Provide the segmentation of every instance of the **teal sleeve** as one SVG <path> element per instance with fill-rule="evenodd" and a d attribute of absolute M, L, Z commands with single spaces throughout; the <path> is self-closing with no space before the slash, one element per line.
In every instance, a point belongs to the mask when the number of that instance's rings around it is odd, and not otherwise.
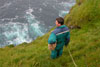
<path fill-rule="evenodd" d="M 68 32 L 67 39 L 71 38 L 70 37 L 70 32 Z"/>
<path fill-rule="evenodd" d="M 67 46 L 70 41 L 70 33 L 69 31 L 66 37 L 65 45 Z"/>
<path fill-rule="evenodd" d="M 52 32 L 49 37 L 48 42 L 48 44 L 52 44 L 56 43 L 56 35 Z"/>

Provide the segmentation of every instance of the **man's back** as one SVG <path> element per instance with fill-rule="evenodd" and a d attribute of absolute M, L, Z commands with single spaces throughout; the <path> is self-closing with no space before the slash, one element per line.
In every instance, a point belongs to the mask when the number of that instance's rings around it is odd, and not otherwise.
<path fill-rule="evenodd" d="M 50 37 L 55 40 L 56 40 L 57 45 L 56 48 L 57 49 L 63 48 L 63 47 L 66 43 L 69 38 L 70 40 L 70 35 L 68 27 L 64 25 L 61 26 L 56 28 L 51 34 L 51 35 L 55 35 Z M 47 41 L 52 43 L 54 41 L 50 41 L 50 39 Z"/>

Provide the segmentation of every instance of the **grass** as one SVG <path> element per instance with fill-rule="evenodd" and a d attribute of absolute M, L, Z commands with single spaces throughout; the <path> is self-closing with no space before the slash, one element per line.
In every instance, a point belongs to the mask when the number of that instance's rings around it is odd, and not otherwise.
<path fill-rule="evenodd" d="M 92 24 L 94 26 L 90 26 L 92 25 L 90 24 L 85 25 L 84 24 L 82 29 L 75 29 L 71 30 L 71 41 L 68 46 L 69 47 L 64 47 L 63 55 L 61 57 L 54 60 L 53 61 L 50 57 L 50 50 L 49 52 L 48 48 L 47 44 L 48 46 L 47 40 L 49 36 L 50 32 L 41 37 L 39 37 L 34 41 L 30 43 L 24 43 L 15 47 L 10 47 L 8 46 L 4 48 L 0 48 L 0 67 L 74 67 L 74 65 L 70 56 L 68 52 L 68 49 L 70 49 L 72 55 L 75 61 L 78 66 L 79 67 L 99 67 L 100 63 L 100 52 L 99 54 L 100 48 L 100 38 L 99 40 L 100 36 L 99 32 L 100 26 L 100 21 L 93 21 L 96 22 Z"/>
<path fill-rule="evenodd" d="M 91 16 L 87 18 L 86 17 L 86 16 L 91 15 L 93 14 L 88 14 L 91 12 L 86 11 L 86 12 L 80 7 L 84 7 L 84 8 L 94 2 L 94 0 L 87 0 L 83 1 L 81 0 L 81 5 L 77 4 L 74 6 L 73 7 L 70 12 L 65 18 L 66 21 L 65 22 L 66 25 L 70 25 L 70 21 L 72 25 L 76 25 L 76 21 L 77 21 L 77 25 L 81 25 L 81 29 L 72 29 L 70 30 L 71 34 L 71 40 L 68 46 L 66 47 L 64 47 L 63 54 L 62 56 L 54 60 L 53 61 L 50 57 L 50 51 L 48 49 L 48 45 L 47 41 L 50 34 L 50 32 L 55 28 L 53 28 L 47 33 L 43 36 L 38 38 L 30 43 L 24 43 L 19 45 L 15 47 L 13 45 L 4 47 L 5 48 L 0 48 L 0 67 L 74 67 L 74 65 L 70 56 L 68 52 L 68 49 L 70 49 L 70 51 L 78 67 L 100 67 L 100 33 L 100 20 L 98 19 L 100 11 L 94 14 L 96 18 L 92 18 Z M 80 17 L 80 15 L 76 15 L 78 14 L 83 14 L 85 13 L 83 12 L 88 13 L 86 15 L 81 15 L 84 16 L 84 17 Z M 91 9 L 88 11 L 92 11 L 94 9 L 90 7 L 87 8 Z M 98 0 L 95 0 L 95 2 L 98 1 L 100 4 L 100 1 Z M 77 11 L 78 10 L 81 11 L 78 13 Z M 90 3 L 86 3 L 90 1 Z M 95 10 L 99 10 L 98 8 Z M 77 0 L 78 2 L 80 1 L 78 0 Z M 72 19 L 70 20 L 69 20 L 70 18 Z M 99 4 L 94 4 L 97 5 Z M 77 10 L 76 10 L 74 9 L 78 9 Z M 77 14 L 75 13 L 77 12 Z M 74 17 L 72 18 L 70 17 Z M 82 23 L 80 22 L 82 21 Z M 76 16 L 76 19 L 75 17 Z M 81 21 L 80 20 L 81 18 Z"/>
<path fill-rule="evenodd" d="M 69 14 L 65 16 L 65 22 L 69 25 L 67 26 L 78 25 L 80 26 L 83 25 L 84 23 L 87 24 L 85 23 L 89 21 L 90 23 L 91 21 L 100 19 L 100 1 L 98 0 L 76 0 L 76 2 L 77 2 L 75 6 L 71 7 L 73 8 L 71 9 Z M 80 5 L 78 4 L 81 3 Z"/>

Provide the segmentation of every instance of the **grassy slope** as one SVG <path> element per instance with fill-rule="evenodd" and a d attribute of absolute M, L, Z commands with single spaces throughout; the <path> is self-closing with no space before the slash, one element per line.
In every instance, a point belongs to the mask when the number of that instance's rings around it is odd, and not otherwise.
<path fill-rule="evenodd" d="M 48 33 L 41 37 L 39 37 L 34 41 L 33 42 L 28 44 L 26 43 L 24 43 L 15 47 L 11 46 L 6 47 L 4 48 L 0 48 L 0 67 L 74 67 L 74 65 L 68 52 L 68 50 L 69 48 L 75 61 L 78 66 L 79 67 L 100 67 L 100 33 L 100 20 L 97 20 L 99 16 L 98 10 L 98 6 L 95 12 L 93 10 L 92 12 L 94 12 L 93 15 L 93 16 L 91 16 L 92 14 L 88 14 L 87 9 L 82 10 L 82 6 L 85 7 L 86 7 L 86 5 L 85 4 L 89 2 L 85 2 L 88 1 L 92 1 L 90 3 L 94 1 L 94 0 L 86 0 L 86 1 L 80 0 L 80 2 L 79 4 L 79 0 L 77 0 L 77 4 L 71 9 L 70 14 L 68 14 L 65 18 L 67 26 L 68 25 L 76 25 L 76 21 L 78 26 L 78 24 L 83 28 L 79 29 L 75 29 L 71 30 L 71 43 L 70 41 L 68 48 L 64 47 L 64 49 L 62 57 L 58 58 L 54 60 L 50 59 L 50 51 L 48 49 L 47 42 L 49 35 L 52 30 Z M 84 19 L 83 21 L 82 19 L 83 17 L 79 18 L 80 14 L 81 14 L 85 16 Z M 95 7 L 90 7 L 92 9 L 89 9 L 90 11 L 91 10 Z M 80 6 L 78 5 L 82 2 L 82 4 Z M 87 13 L 86 15 L 84 15 L 84 11 L 85 13 Z M 96 1 L 100 2 L 99 0 L 95 0 Z M 94 15 L 95 15 L 96 18 L 94 18 Z M 71 20 L 68 19 L 72 18 L 71 19 Z M 81 12 L 76 12 L 79 11 Z M 68 23 L 70 22 L 71 24 Z M 87 6 L 88 7 L 88 4 Z"/>

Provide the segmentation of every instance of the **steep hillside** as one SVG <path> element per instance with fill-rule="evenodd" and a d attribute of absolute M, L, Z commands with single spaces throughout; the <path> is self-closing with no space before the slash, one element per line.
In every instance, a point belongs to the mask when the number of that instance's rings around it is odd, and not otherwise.
<path fill-rule="evenodd" d="M 64 47 L 63 55 L 61 57 L 54 60 L 53 61 L 50 57 L 50 51 L 48 49 L 48 45 L 47 41 L 50 34 L 50 32 L 55 28 L 53 28 L 47 33 L 44 36 L 40 37 L 39 37 L 34 41 L 30 43 L 24 43 L 19 45 L 15 47 L 13 45 L 9 46 L 7 46 L 4 48 L 0 48 L 0 67 L 75 67 L 74 64 L 75 66 L 76 63 L 77 67 L 100 67 L 100 34 L 100 15 L 100 0 L 77 0 L 77 4 L 76 5 L 72 7 L 69 14 L 65 16 L 65 24 L 69 26 L 80 26 L 80 28 L 74 27 L 70 30 L 71 34 L 71 40 L 68 46 L 66 47 Z M 72 56 L 71 58 L 70 54 L 69 53 L 69 49 L 70 51 Z M 74 59 L 75 64 L 73 63 L 72 58 L 73 56 L 73 61 Z"/>
<path fill-rule="evenodd" d="M 77 2 L 75 6 L 71 7 L 73 8 L 71 9 L 69 14 L 65 16 L 65 22 L 70 26 L 72 26 L 75 25 L 73 26 L 77 25 L 75 26 L 79 25 L 80 26 L 84 24 L 84 23 L 87 24 L 85 23 L 95 21 L 99 19 L 100 19 L 100 1 L 98 0 L 76 0 L 76 2 Z"/>

